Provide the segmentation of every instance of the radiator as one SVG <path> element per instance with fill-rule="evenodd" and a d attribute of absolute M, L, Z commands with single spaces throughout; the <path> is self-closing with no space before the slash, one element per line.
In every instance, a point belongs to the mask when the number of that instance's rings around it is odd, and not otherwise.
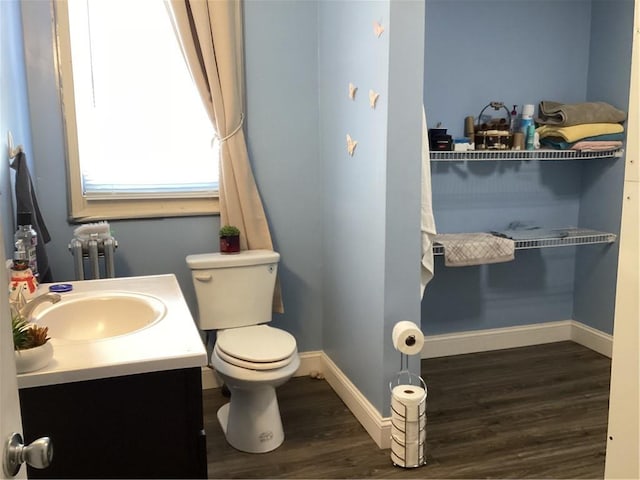
<path fill-rule="evenodd" d="M 114 254 L 118 244 L 116 240 L 110 235 L 108 224 L 104 223 L 99 224 L 86 225 L 76 230 L 76 235 L 72 239 L 68 247 L 74 258 L 74 264 L 76 280 L 107 278 L 115 278 L 114 258 Z M 97 227 L 98 232 L 91 232 L 87 233 L 93 227 Z M 85 273 L 90 271 L 90 277 Z"/>

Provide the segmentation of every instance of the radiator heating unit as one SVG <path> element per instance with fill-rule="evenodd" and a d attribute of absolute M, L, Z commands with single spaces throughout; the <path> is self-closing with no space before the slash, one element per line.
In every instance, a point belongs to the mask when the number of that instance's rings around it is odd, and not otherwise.
<path fill-rule="evenodd" d="M 108 222 L 100 222 L 81 225 L 74 230 L 74 236 L 69 244 L 69 249 L 74 258 L 74 264 L 76 280 L 107 278 L 115 278 L 114 258 L 114 254 L 118 244 L 115 238 L 111 235 L 111 231 Z"/>

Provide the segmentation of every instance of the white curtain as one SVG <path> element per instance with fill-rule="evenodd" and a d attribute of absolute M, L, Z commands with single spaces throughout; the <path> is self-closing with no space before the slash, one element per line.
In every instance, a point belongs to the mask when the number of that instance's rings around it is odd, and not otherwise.
<path fill-rule="evenodd" d="M 228 224 L 237 226 L 241 231 L 241 249 L 274 249 L 266 217 L 249 161 L 243 128 L 244 114 L 244 63 L 242 9 L 240 0 L 170 0 L 168 4 L 181 45 L 193 77 L 220 140 L 220 225 Z M 283 308 L 279 284 L 276 284 L 273 308 L 275 312 L 283 312 Z"/>

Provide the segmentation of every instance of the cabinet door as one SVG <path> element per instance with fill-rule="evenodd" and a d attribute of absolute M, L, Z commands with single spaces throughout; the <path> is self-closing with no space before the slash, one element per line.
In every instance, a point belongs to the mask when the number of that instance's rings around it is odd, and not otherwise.
<path fill-rule="evenodd" d="M 203 426 L 202 393 L 200 368 L 184 369 L 21 389 L 20 393 L 25 437 L 29 442 L 46 432 L 52 432 L 52 438 L 60 439 L 54 461 L 48 470 L 29 469 L 28 478 L 207 478 L 206 442 Z"/>

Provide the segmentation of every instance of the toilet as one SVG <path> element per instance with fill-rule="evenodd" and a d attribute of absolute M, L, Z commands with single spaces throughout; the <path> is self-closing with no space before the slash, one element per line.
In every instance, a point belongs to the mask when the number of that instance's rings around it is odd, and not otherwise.
<path fill-rule="evenodd" d="M 267 325 L 272 318 L 272 301 L 279 258 L 279 253 L 268 250 L 246 250 L 236 254 L 205 253 L 186 256 L 186 261 L 191 271 L 198 304 L 198 327 L 202 330 L 217 330 L 217 337 L 212 354 L 211 363 L 231 392 L 230 402 L 218 409 L 217 416 L 228 443 L 238 450 L 250 453 L 264 453 L 276 449 L 285 439 L 275 389 L 291 378 L 300 365 L 295 338 L 290 333 Z"/>

